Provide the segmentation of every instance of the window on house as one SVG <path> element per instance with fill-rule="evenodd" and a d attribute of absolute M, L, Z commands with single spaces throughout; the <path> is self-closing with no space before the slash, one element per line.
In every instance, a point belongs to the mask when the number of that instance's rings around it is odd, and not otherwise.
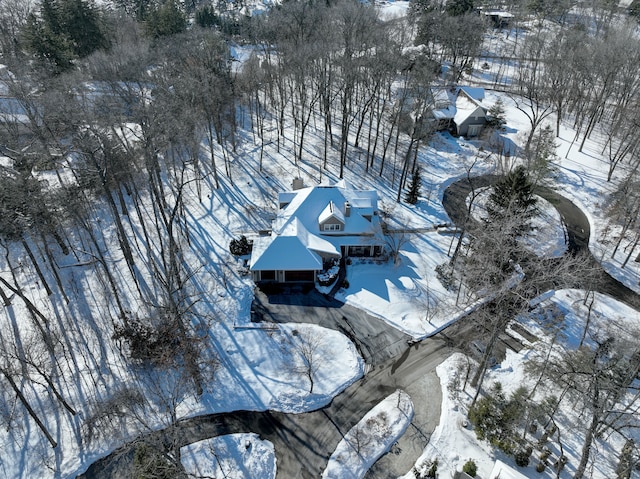
<path fill-rule="evenodd" d="M 323 231 L 340 231 L 341 229 L 341 224 L 324 224 L 323 227 Z"/>

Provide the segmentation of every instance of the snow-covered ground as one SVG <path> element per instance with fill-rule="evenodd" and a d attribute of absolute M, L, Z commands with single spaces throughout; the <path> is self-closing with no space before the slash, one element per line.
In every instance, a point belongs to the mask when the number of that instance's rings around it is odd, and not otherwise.
<path fill-rule="evenodd" d="M 443 390 L 443 399 L 440 423 L 423 454 L 416 462 L 416 467 L 420 472 L 432 459 L 437 458 L 439 477 L 449 477 L 452 472 L 462 469 L 463 464 L 470 459 L 477 464 L 479 477 L 488 478 L 496 460 L 501 460 L 528 477 L 556 477 L 550 466 L 543 475 L 535 471 L 540 451 L 535 451 L 529 466 L 525 468 L 517 468 L 512 458 L 490 446 L 486 441 L 478 441 L 467 417 L 467 409 L 475 392 L 469 385 L 464 391 L 453 391 L 451 387 L 456 377 L 465 369 L 468 359 L 457 352 L 437 368 Z M 564 335 L 561 341 L 563 347 L 574 348 L 579 344 L 587 315 L 587 307 L 583 304 L 584 292 L 576 290 L 559 290 L 552 298 L 545 301 L 543 305 L 555 304 L 564 314 Z M 596 293 L 592 311 L 591 327 L 595 330 L 605 330 L 613 326 L 618 330 L 628 330 L 629 326 L 637 327 L 640 323 L 640 313 L 605 295 Z M 525 361 L 534 353 L 535 343 L 528 343 L 528 347 L 518 353 L 508 350 L 505 361 L 491 369 L 485 384 L 500 383 L 506 396 L 522 386 L 531 386 L 534 381 L 528 378 L 524 370 Z M 566 418 L 562 432 L 564 453 L 568 456 L 569 462 L 559 477 L 572 477 L 581 450 L 582 430 L 585 420 L 570 401 L 563 401 L 557 416 Z M 604 441 L 599 441 L 594 449 L 601 452 L 594 459 L 590 477 L 606 479 L 614 477 L 617 458 L 610 451 L 621 451 L 624 442 L 619 435 L 613 434 Z M 527 329 L 539 337 L 539 343 L 551 343 L 549 332 L 530 319 L 526 324 Z M 413 475 L 409 472 L 404 479 L 413 479 Z M 557 448 L 552 446 L 553 453 L 558 454 Z"/>
<path fill-rule="evenodd" d="M 221 477 L 228 479 L 274 479 L 276 474 L 276 461 L 273 444 L 268 441 L 261 440 L 257 434 L 232 434 L 200 441 L 181 448 L 181 461 L 188 477 L 201 478 L 212 477 L 210 478 Z"/>
<path fill-rule="evenodd" d="M 310 325 L 286 325 L 265 329 L 250 323 L 253 283 L 240 273 L 240 267 L 228 252 L 229 239 L 267 227 L 276 207 L 278 191 L 288 190 L 292 177 L 302 175 L 306 184 L 337 180 L 334 167 L 319 172 L 322 135 L 309 132 L 307 146 L 310 156 L 294 166 L 290 138 L 279 153 L 273 144 L 266 148 L 261 172 L 258 167 L 258 153 L 248 133 L 239 144 L 238 161 L 233 163 L 235 185 L 223 178 L 219 191 L 206 182 L 202 202 L 192 190 L 187 201 L 194 249 L 189 261 L 199 267 L 194 279 L 204 297 L 198 306 L 211 321 L 201 324 L 207 332 L 207 346 L 218 360 L 212 367 L 206 392 L 200 399 L 184 392 L 175 406 L 177 418 L 243 409 L 297 412 L 319 408 L 363 374 L 363 365 L 350 341 L 338 333 Z M 70 340 L 82 346 L 84 364 L 61 366 L 76 381 L 64 391 L 79 412 L 76 416 L 62 414 L 42 398 L 47 397 L 45 387 L 30 387 L 29 397 L 38 399 L 40 409 L 60 445 L 53 451 L 27 416 L 19 418 L 30 427 L 0 431 L 0 475 L 7 478 L 32 477 L 71 477 L 140 432 L 167 426 L 166 399 L 169 387 L 183 387 L 175 377 L 156 378 L 162 387 L 150 388 L 126 362 L 109 339 L 114 328 L 108 311 L 101 310 L 108 296 L 101 279 L 87 274 L 78 258 L 60 259 L 70 291 L 92 291 L 94 304 L 69 304 L 44 297 L 35 274 L 27 268 L 17 271 L 22 284 L 32 284 L 30 292 L 40 309 L 59 321 L 66 317 L 82 325 L 68 328 Z M 358 188 L 377 188 L 392 227 L 432 229 L 427 233 L 412 234 L 402 248 L 399 261 L 379 264 L 371 260 L 356 260 L 349 266 L 348 287 L 339 291 L 338 298 L 367 311 L 417 338 L 433 334 L 468 305 L 455 306 L 455 297 L 439 283 L 433 268 L 447 261 L 453 238 L 432 228 L 449 221 L 441 204 L 443 190 L 454 180 L 465 176 L 467 167 L 477 158 L 472 175 L 495 171 L 499 161 L 477 142 L 438 133 L 430 144 L 419 152 L 423 175 L 422 195 L 417 205 L 395 203 L 396 185 L 354 167 L 344 177 Z M 557 140 L 559 161 L 558 190 L 582 208 L 591 222 L 591 249 L 611 274 L 639 292 L 640 266 L 631 260 L 623 270 L 626 243 L 614 258 L 609 257 L 617 230 L 609 225 L 604 201 L 616 181 L 606 182 L 608 165 L 595 134 L 581 153 L 570 145 L 575 133 L 565 127 Z M 513 461 L 478 441 L 465 422 L 465 403 L 472 391 L 467 390 L 458 402 L 448 394 L 447 387 L 460 359 L 455 355 L 439 368 L 444 396 L 441 423 L 418 465 L 437 456 L 442 477 L 472 457 L 478 463 L 480 475 L 486 477 L 497 457 L 512 465 Z M 247 477 L 268 477 L 272 472 L 272 451 L 254 437 L 229 438 L 223 447 L 214 441 L 216 466 L 204 444 L 185 451 L 185 466 L 199 472 L 247 468 Z M 117 430 L 106 428 L 87 440 L 85 420 L 95 413 L 96 405 L 115 397 L 124 384 L 144 392 L 148 404 L 143 425 L 132 416 L 117 424 Z M 506 95 L 489 91 L 483 103 L 491 106 L 500 96 L 506 104 L 507 129 L 501 136 L 515 144 L 521 144 L 529 122 Z M 491 371 L 489 381 L 499 380 L 507 390 L 524 381 L 522 365 L 528 351 L 510 353 L 502 364 Z M 302 362 L 299 343 L 310 337 L 322 338 L 315 352 L 323 357 L 323 366 L 314 372 L 313 393 Z M 595 317 L 605 320 L 640 320 L 638 313 L 598 294 Z M 26 308 L 15 297 L 12 306 L 4 309 L 9 324 L 31 324 Z M 560 230 L 540 227 L 538 231 L 551 233 L 535 242 L 557 253 Z M 571 312 L 581 292 L 558 292 L 552 300 Z M 592 476 L 597 479 L 610 478 L 613 457 L 600 457 Z M 568 331 L 580 331 L 584 312 L 577 311 L 567 315 Z M 117 233 L 111 225 L 103 230 L 105 244 L 117 252 Z M 125 273 L 118 278 L 123 295 L 137 296 Z M 392 2 L 379 7 L 391 16 L 406 6 L 406 2 Z M 15 425 L 14 411 L 2 411 L 3 425 Z M 397 431 L 381 441 L 382 451 L 389 446 Z M 343 461 L 343 467 L 363 468 L 359 461 Z M 575 453 L 580 436 L 568 437 Z M 56 185 L 55 174 L 43 172 L 43 177 Z M 536 475 L 530 465 L 526 475 Z M 92 357 L 89 352 L 98 351 L 100 356 Z M 111 260 L 124 263 L 120 256 Z"/>
<path fill-rule="evenodd" d="M 408 394 L 402 391 L 398 390 L 373 407 L 355 426 L 346 433 L 329 459 L 327 466 L 322 475 L 322 479 L 359 479 L 363 477 L 376 460 L 389 450 L 391 446 L 405 432 L 413 417 L 413 405 Z"/>

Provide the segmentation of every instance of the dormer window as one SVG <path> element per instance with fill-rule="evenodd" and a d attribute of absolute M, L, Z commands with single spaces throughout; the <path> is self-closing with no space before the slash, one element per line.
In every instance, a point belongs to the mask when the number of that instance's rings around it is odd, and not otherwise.
<path fill-rule="evenodd" d="M 342 225 L 338 223 L 329 223 L 323 225 L 323 231 L 341 231 L 342 229 Z"/>
<path fill-rule="evenodd" d="M 331 201 L 321 213 L 318 219 L 319 230 L 325 232 L 342 231 L 344 229 L 345 217 L 342 211 Z"/>

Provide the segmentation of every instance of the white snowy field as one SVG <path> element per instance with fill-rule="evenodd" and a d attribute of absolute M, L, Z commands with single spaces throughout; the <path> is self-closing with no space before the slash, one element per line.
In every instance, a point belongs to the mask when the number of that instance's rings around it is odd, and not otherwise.
<path fill-rule="evenodd" d="M 276 474 L 276 461 L 273 444 L 268 441 L 261 440 L 257 434 L 230 434 L 194 443 L 181 449 L 181 461 L 188 477 L 201 478 L 214 477 L 223 477 L 227 479 L 250 479 L 254 478 L 269 479 L 274 479 Z"/>

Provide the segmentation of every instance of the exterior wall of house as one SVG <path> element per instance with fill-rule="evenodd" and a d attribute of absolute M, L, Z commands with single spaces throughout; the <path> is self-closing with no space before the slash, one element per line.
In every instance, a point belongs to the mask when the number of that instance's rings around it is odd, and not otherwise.
<path fill-rule="evenodd" d="M 382 255 L 384 249 L 382 245 L 348 245 L 340 247 L 344 257 L 374 257 Z"/>
<path fill-rule="evenodd" d="M 476 136 L 474 135 L 469 135 L 469 128 L 475 126 L 479 131 L 486 123 L 486 118 L 483 114 L 482 116 L 472 116 L 470 117 L 458 126 L 457 131 L 458 135 L 463 136 Z"/>

